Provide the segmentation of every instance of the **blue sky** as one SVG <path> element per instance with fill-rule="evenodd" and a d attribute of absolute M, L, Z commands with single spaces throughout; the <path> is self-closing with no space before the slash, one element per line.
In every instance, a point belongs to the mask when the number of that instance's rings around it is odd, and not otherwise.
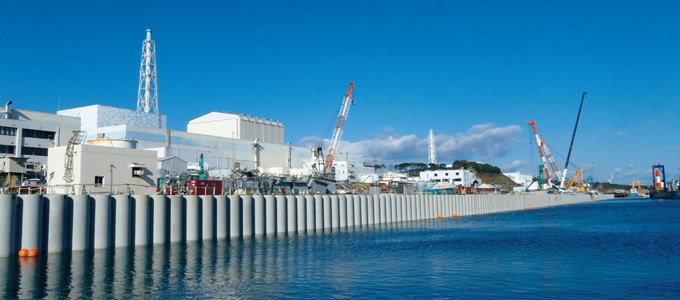
<path fill-rule="evenodd" d="M 680 1 L 237 1 L 193 2 L 179 1 L 96 1 L 73 4 L 49 1 L 6 1 L 0 10 L 0 101 L 14 101 L 15 108 L 48 112 L 93 104 L 100 104 L 135 109 L 142 41 L 147 28 L 152 28 L 157 51 L 160 112 L 168 116 L 170 128 L 185 131 L 187 121 L 212 111 L 229 111 L 278 120 L 285 124 L 287 143 L 304 146 L 323 137 L 338 108 L 349 82 L 355 81 L 355 105 L 351 108 L 340 151 L 364 152 L 367 159 L 387 164 L 409 161 L 427 162 L 426 139 L 430 128 L 436 132 L 439 162 L 449 163 L 456 159 L 478 160 L 532 175 L 539 159 L 527 121 L 536 120 L 539 132 L 553 151 L 560 169 L 564 165 L 582 91 L 588 93 L 571 160 L 597 180 L 628 184 L 636 179 L 648 184 L 652 163 L 665 163 L 669 177 L 678 177 L 680 140 L 677 128 L 680 96 Z"/>

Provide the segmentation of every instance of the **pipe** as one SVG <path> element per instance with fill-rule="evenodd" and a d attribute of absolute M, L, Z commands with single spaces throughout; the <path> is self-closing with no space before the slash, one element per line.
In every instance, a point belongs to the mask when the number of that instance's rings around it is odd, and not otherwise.
<path fill-rule="evenodd" d="M 12 101 L 9 101 L 6 103 L 4 117 L 5 119 L 9 119 L 11 117 L 9 116 L 11 111 L 10 110 L 10 106 L 12 103 Z"/>

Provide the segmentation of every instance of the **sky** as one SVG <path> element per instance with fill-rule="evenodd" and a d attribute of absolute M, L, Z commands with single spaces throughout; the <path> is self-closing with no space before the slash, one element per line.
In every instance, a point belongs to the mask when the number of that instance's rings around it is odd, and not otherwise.
<path fill-rule="evenodd" d="M 152 29 L 157 51 L 159 108 L 172 130 L 186 130 L 187 121 L 213 111 L 240 113 L 281 121 L 285 127 L 285 142 L 306 147 L 330 138 L 344 92 L 353 81 L 355 104 L 351 107 L 339 151 L 363 154 L 367 162 L 390 165 L 405 162 L 427 162 L 427 139 L 430 128 L 435 132 L 438 163 L 449 163 L 459 159 L 490 163 L 504 170 L 536 175 L 540 157 L 529 121 L 535 120 L 539 133 L 553 153 L 560 169 L 564 167 L 582 94 L 587 93 L 572 153 L 568 178 L 580 167 L 596 181 L 629 184 L 634 180 L 651 183 L 651 164 L 665 163 L 668 178 L 680 176 L 680 121 L 680 1 L 393 1 L 82 1 L 75 3 L 48 1 L 4 1 L 0 10 L 0 101 L 13 101 L 13 108 L 47 112 L 95 104 L 136 109 L 142 43 L 147 28 Z"/>

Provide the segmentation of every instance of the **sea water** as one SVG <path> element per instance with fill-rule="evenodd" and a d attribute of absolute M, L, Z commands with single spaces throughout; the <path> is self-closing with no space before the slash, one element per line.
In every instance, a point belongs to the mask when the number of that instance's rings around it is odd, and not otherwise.
<path fill-rule="evenodd" d="M 217 298 L 291 298 L 295 299 L 360 298 L 561 298 L 655 298 L 680 299 L 680 201 L 638 200 L 613 200 L 499 214 L 420 221 L 300 234 L 203 242 L 178 243 L 169 245 L 45 255 L 35 258 L 0 258 L 0 298 Z"/>

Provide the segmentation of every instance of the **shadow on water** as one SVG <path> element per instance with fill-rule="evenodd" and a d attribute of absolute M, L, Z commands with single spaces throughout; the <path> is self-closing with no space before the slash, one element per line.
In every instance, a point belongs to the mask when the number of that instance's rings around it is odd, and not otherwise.
<path fill-rule="evenodd" d="M 615 202 L 568 206 L 531 211 L 449 219 L 418 221 L 329 230 L 202 242 L 187 242 L 139 247 L 43 255 L 36 258 L 0 258 L 0 298 L 123 298 L 138 297 L 161 298 L 330 298 L 368 298 L 397 297 L 414 298 L 459 296 L 488 298 L 509 297 L 537 298 L 556 297 L 564 298 L 601 297 L 637 298 L 650 296 L 675 298 L 680 295 L 680 251 L 676 245 L 680 237 L 680 223 L 672 212 L 679 208 L 678 202 L 639 201 L 626 203 Z"/>

